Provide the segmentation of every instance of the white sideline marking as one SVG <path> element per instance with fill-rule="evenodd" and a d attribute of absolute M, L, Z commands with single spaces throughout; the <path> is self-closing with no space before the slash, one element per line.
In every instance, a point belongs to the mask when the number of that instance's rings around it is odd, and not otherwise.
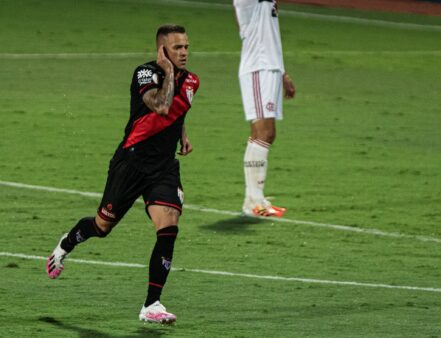
<path fill-rule="evenodd" d="M 363 287 L 380 288 L 397 289 L 417 291 L 436 292 L 441 292 L 440 288 L 419 287 L 394 285 L 371 283 L 367 283 L 348 281 L 338 281 L 314 279 L 309 278 L 289 277 L 274 276 L 236 273 L 221 271 L 181 268 L 172 268 L 172 271 L 190 272 L 214 275 L 237 277 L 243 277 L 257 279 L 285 281 L 308 283 L 327 284 L 348 286 Z M 67 261 L 84 264 L 102 265 L 109 266 L 135 268 L 147 268 L 148 266 L 143 264 L 116 262 L 112 262 L 89 260 L 65 258 Z M 31 260 L 46 260 L 47 257 L 31 255 L 27 255 L 19 253 L 0 252 L 0 256 L 9 257 L 13 257 Z"/>
<path fill-rule="evenodd" d="M 356 24 L 395 28 L 411 30 L 428 31 L 441 32 L 441 25 L 428 25 L 405 22 L 387 21 L 388 20 L 373 19 L 325 14 L 321 14 L 291 10 L 279 10 L 279 14 L 282 16 L 288 16 L 306 19 L 312 19 L 314 20 Z M 185 7 L 190 7 L 209 8 L 227 10 L 233 12 L 233 4 L 217 3 L 211 3 L 200 1 L 178 0 L 163 0 L 159 1 L 139 0 L 132 0 L 126 2 L 135 3 L 144 3 L 149 2 L 158 5 L 179 5 Z M 110 0 L 111 2 L 116 0 Z"/>
<path fill-rule="evenodd" d="M 276 222 L 288 223 L 316 227 L 328 228 L 336 230 L 353 232 L 358 233 L 368 234 L 386 237 L 403 238 L 427 242 L 432 242 L 441 243 L 441 239 L 436 237 L 424 236 L 408 235 L 399 233 L 387 232 L 372 228 L 361 228 L 342 225 L 333 224 L 283 218 L 268 217 L 263 220 L 270 220 Z M 32 185 L 15 182 L 0 181 L 0 185 L 12 187 L 60 193 L 64 193 L 84 196 L 89 197 L 101 197 L 102 194 L 94 192 L 85 192 L 69 189 L 65 189 L 43 186 Z M 194 205 L 189 205 L 185 204 L 183 208 L 203 212 L 233 216 L 237 217 L 242 216 L 241 212 L 230 211 L 226 210 L 221 210 Z M 143 203 L 140 199 L 136 201 Z"/>
<path fill-rule="evenodd" d="M 65 53 L 61 52 L 59 53 L 0 53 L 0 59 L 14 60 L 45 59 L 97 59 L 108 58 L 113 59 L 136 58 L 156 57 L 156 52 L 95 52 L 73 53 Z M 370 56 L 399 56 L 406 57 L 437 56 L 441 56 L 441 50 L 379 50 L 375 51 L 367 50 L 300 50 L 295 52 L 287 51 L 283 52 L 285 56 L 300 56 L 317 55 L 324 56 L 328 55 L 335 56 L 361 56 L 365 55 Z M 189 55 L 198 56 L 240 56 L 240 51 L 191 51 Z"/>

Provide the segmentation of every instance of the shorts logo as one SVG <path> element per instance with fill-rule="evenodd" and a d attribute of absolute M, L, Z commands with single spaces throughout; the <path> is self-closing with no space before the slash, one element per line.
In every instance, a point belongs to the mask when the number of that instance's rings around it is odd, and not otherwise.
<path fill-rule="evenodd" d="M 138 82 L 140 86 L 143 85 L 147 84 L 152 83 L 152 82 L 157 83 L 157 75 L 155 74 L 153 74 L 152 70 L 148 69 L 142 69 L 137 72 L 137 76 Z"/>
<path fill-rule="evenodd" d="M 272 112 L 276 111 L 275 110 L 275 104 L 272 102 L 268 102 L 266 105 L 266 107 L 267 111 Z"/>
<path fill-rule="evenodd" d="M 108 210 L 104 207 L 102 207 L 100 211 L 102 214 L 110 218 L 115 219 L 116 219 L 116 215 Z"/>
<path fill-rule="evenodd" d="M 107 204 L 106 209 L 107 207 L 107 210 L 111 211 L 113 207 L 111 203 Z"/>
<path fill-rule="evenodd" d="M 177 192 L 178 197 L 182 205 L 184 202 L 184 193 L 182 189 L 178 187 Z"/>

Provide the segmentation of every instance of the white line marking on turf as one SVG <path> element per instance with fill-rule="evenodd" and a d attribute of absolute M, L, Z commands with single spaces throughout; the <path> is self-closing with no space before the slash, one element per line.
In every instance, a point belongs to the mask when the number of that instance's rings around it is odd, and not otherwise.
<path fill-rule="evenodd" d="M 277 218 L 269 217 L 264 220 L 301 225 L 305 225 L 315 227 L 328 228 L 336 230 L 375 235 L 384 237 L 403 238 L 427 242 L 432 242 L 441 243 L 441 239 L 439 238 L 426 236 L 408 235 L 399 233 L 387 232 L 373 228 L 362 228 L 326 223 L 322 223 L 311 221 L 298 220 L 285 218 Z M 32 185 L 15 182 L 4 181 L 0 181 L 0 185 L 18 188 L 60 193 L 79 195 L 89 197 L 95 197 L 100 198 L 102 194 L 94 192 L 85 192 L 69 189 L 65 189 L 43 186 Z M 185 204 L 183 208 L 203 212 L 233 216 L 237 217 L 242 216 L 241 212 L 230 211 L 226 210 L 221 210 L 194 205 L 189 205 Z M 138 201 L 142 203 L 139 199 Z"/>
<path fill-rule="evenodd" d="M 214 275 L 251 278 L 256 279 L 273 280 L 293 282 L 325 284 L 360 287 L 363 287 L 397 289 L 417 291 L 436 292 L 441 292 L 441 288 L 418 287 L 372 283 L 368 283 L 349 281 L 339 281 L 315 279 L 308 278 L 290 277 L 260 275 L 209 270 L 181 268 L 172 268 L 173 271 L 182 272 L 189 272 Z M 101 265 L 118 267 L 139 268 L 147 268 L 148 266 L 143 264 L 116 262 L 111 262 L 90 260 L 66 258 L 67 261 L 83 264 Z M 0 256 L 11 257 L 33 260 L 46 260 L 48 257 L 29 255 L 18 253 L 0 252 Z"/>
<path fill-rule="evenodd" d="M 304 19 L 310 19 L 322 21 L 327 21 L 341 23 L 360 24 L 365 25 L 412 30 L 427 31 L 441 32 L 441 25 L 429 25 L 412 23 L 363 18 L 328 14 L 320 14 L 300 11 L 292 10 L 279 10 L 279 14 L 282 16 L 289 16 Z M 207 2 L 201 1 L 177 0 L 148 1 L 144 0 L 131 0 L 130 3 L 144 3 L 149 2 L 158 5 L 177 5 L 185 7 L 193 7 L 228 10 L 233 12 L 233 4 Z"/>
<path fill-rule="evenodd" d="M 147 57 L 154 57 L 157 52 L 95 52 L 73 53 L 67 53 L 62 52 L 58 53 L 0 53 L 0 59 L 16 60 L 43 59 L 66 59 L 70 60 L 75 59 L 97 59 L 101 60 L 104 58 L 116 59 L 135 58 L 143 59 Z M 441 56 L 441 50 L 379 50 L 375 51 L 369 50 L 364 51 L 362 50 L 300 50 L 295 52 L 285 51 L 283 55 L 292 57 L 299 56 L 317 55 L 324 56 L 377 56 L 410 57 L 433 56 Z M 229 56 L 240 57 L 240 51 L 192 51 L 190 54 L 197 57 L 211 56 Z"/>

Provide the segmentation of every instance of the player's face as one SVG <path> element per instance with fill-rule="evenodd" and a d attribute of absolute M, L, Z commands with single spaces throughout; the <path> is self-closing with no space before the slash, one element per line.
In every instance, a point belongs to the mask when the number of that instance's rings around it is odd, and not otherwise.
<path fill-rule="evenodd" d="M 169 33 L 165 39 L 164 45 L 166 49 L 168 55 L 167 55 L 170 60 L 177 68 L 181 69 L 185 69 L 186 64 L 188 59 L 188 52 L 189 44 L 187 34 L 183 33 Z"/>

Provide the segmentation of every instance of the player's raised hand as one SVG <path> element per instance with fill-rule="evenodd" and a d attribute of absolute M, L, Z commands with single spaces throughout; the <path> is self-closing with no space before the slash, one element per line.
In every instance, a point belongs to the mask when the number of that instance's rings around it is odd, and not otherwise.
<path fill-rule="evenodd" d="M 292 81 L 287 73 L 283 74 L 283 85 L 285 94 L 284 95 L 285 98 L 290 99 L 295 97 L 296 91 L 295 87 Z"/>
<path fill-rule="evenodd" d="M 158 50 L 157 57 L 157 64 L 164 70 L 166 74 L 169 74 L 173 72 L 173 65 L 172 63 L 167 56 L 165 47 L 164 45 L 160 45 Z"/>

